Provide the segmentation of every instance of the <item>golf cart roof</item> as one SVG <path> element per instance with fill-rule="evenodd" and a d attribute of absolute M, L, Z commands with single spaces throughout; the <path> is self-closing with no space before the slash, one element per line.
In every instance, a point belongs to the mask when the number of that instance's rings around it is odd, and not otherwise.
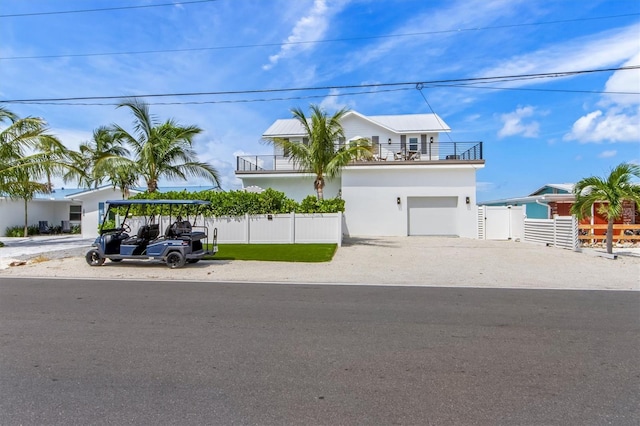
<path fill-rule="evenodd" d="M 107 200 L 106 203 L 113 207 L 123 206 L 140 205 L 197 205 L 195 206 L 204 205 L 208 205 L 211 203 L 208 201 L 196 200 L 185 200 L 163 199 L 152 200 L 138 199 L 134 199 L 132 200 Z"/>

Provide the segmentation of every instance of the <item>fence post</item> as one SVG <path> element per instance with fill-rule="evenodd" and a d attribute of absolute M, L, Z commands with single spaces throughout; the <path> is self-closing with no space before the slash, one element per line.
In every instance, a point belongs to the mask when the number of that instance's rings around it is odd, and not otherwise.
<path fill-rule="evenodd" d="M 244 216 L 245 224 L 245 242 L 246 244 L 250 244 L 250 225 L 249 214 L 247 213 L 246 212 Z"/>
<path fill-rule="evenodd" d="M 295 212 L 293 211 L 291 212 L 290 213 L 290 243 L 296 243 L 296 238 L 295 234 L 296 222 Z"/>

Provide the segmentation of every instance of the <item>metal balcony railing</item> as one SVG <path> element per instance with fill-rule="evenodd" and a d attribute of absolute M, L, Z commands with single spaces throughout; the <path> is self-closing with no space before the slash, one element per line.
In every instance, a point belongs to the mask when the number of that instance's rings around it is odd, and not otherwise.
<path fill-rule="evenodd" d="M 433 143 L 403 144 L 395 143 L 389 144 L 383 143 L 370 146 L 371 156 L 354 160 L 354 163 L 363 162 L 416 162 L 450 161 L 472 161 L 483 160 L 483 142 L 434 142 Z M 293 171 L 297 170 L 290 157 L 282 155 L 246 155 L 237 157 L 236 171 L 243 172 L 280 171 Z"/>

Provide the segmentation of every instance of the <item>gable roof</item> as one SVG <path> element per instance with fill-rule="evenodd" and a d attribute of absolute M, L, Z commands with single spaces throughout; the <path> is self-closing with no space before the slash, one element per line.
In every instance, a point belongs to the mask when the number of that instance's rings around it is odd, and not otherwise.
<path fill-rule="evenodd" d="M 562 194 L 572 193 L 574 188 L 575 184 L 571 183 L 565 183 L 561 184 L 547 184 L 530 194 L 532 196 L 543 194 L 545 190 L 549 188 L 555 191 L 553 193 Z"/>
<path fill-rule="evenodd" d="M 450 132 L 451 130 L 447 124 L 436 114 L 417 114 L 395 115 L 388 115 L 366 116 L 356 111 L 349 111 L 343 118 L 354 115 L 397 134 L 405 133 L 426 132 Z M 278 119 L 261 135 L 265 138 L 276 137 L 301 137 L 306 135 L 306 131 L 300 122 L 294 118 L 289 119 Z"/>

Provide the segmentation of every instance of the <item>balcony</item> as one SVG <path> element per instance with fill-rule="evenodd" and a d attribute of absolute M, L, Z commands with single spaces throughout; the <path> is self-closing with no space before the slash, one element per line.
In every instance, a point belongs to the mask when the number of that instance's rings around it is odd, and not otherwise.
<path fill-rule="evenodd" d="M 378 144 L 371 147 L 372 154 L 371 158 L 354 160 L 352 164 L 359 165 L 369 164 L 373 165 L 394 164 L 432 164 L 436 162 L 440 164 L 447 163 L 475 162 L 483 161 L 483 142 L 435 142 L 424 144 Z M 236 173 L 273 172 L 296 172 L 300 171 L 293 165 L 290 157 L 282 155 L 256 155 L 248 156 L 237 156 Z"/>

